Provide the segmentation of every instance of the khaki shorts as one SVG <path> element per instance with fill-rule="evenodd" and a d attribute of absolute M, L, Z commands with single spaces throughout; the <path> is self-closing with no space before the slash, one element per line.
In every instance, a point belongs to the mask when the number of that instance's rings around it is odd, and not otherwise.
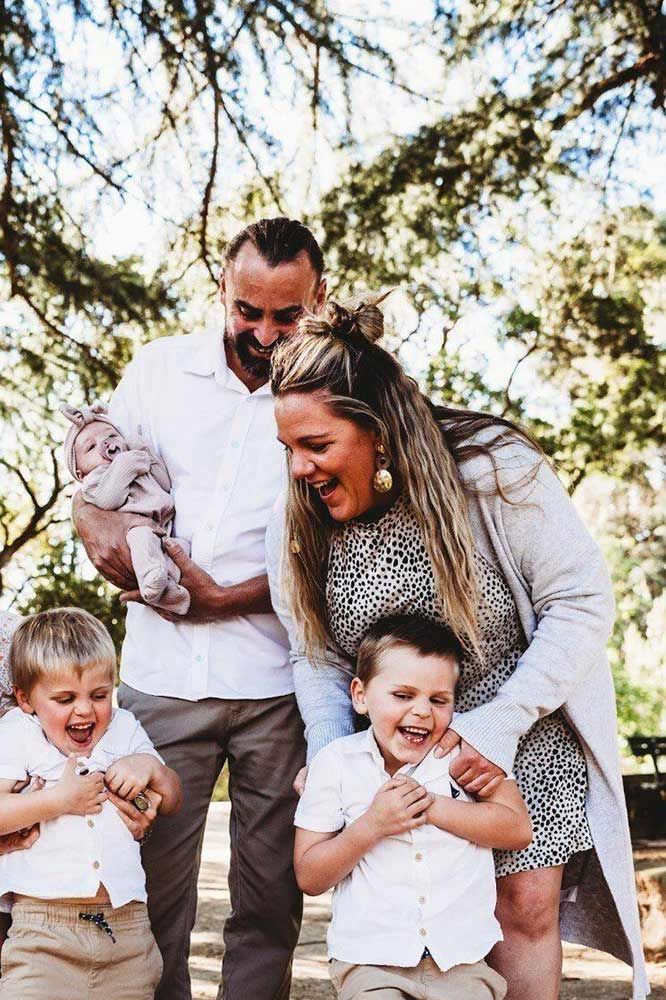
<path fill-rule="evenodd" d="M 0 988 L 0 1000 L 152 1000 L 162 972 L 162 961 L 150 928 L 146 904 L 134 901 L 114 910 L 109 904 L 71 904 L 54 901 L 20 900 L 13 907 L 11 929 L 2 950 Z M 100 914 L 116 940 L 100 925 L 80 917 L 82 913 L 91 915 Z"/>
<path fill-rule="evenodd" d="M 333 959 L 330 964 L 330 975 L 340 1000 L 359 1000 L 367 996 L 373 1000 L 463 1000 L 503 1000 L 507 990 L 506 981 L 483 961 L 472 964 L 458 965 L 442 973 L 431 957 L 424 957 L 416 967 L 407 968 L 391 966 L 353 965 Z"/>

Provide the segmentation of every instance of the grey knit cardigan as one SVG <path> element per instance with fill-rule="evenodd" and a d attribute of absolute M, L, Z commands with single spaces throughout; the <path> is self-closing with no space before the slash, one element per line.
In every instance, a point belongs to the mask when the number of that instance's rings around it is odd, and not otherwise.
<path fill-rule="evenodd" d="M 619 761 L 614 690 L 605 648 L 612 625 L 614 606 L 609 577 L 601 555 L 554 472 L 544 460 L 534 474 L 535 452 L 515 439 L 494 452 L 500 480 L 512 503 L 507 502 L 496 492 L 493 466 L 486 456 L 476 456 L 458 467 L 464 483 L 475 490 L 467 495 L 475 547 L 501 571 L 512 592 L 528 645 L 514 672 L 491 701 L 456 717 L 452 728 L 483 755 L 507 771 L 511 771 L 518 741 L 538 719 L 561 707 L 584 748 L 588 773 L 587 815 L 595 848 L 574 889 L 564 893 L 560 911 L 562 939 L 607 951 L 634 967 L 633 1000 L 642 1000 L 649 992 L 641 944 L 631 847 Z M 313 666 L 304 656 L 298 633 L 280 591 L 284 501 L 278 501 L 267 531 L 267 563 L 273 603 L 290 637 L 296 694 L 306 729 L 309 760 L 331 740 L 355 731 L 348 686 L 354 667 L 331 643 L 324 665 Z"/>

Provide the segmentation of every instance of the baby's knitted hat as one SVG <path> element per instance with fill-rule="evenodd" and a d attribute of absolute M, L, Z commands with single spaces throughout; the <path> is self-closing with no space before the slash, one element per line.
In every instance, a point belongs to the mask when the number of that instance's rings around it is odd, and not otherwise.
<path fill-rule="evenodd" d="M 68 469 L 75 479 L 79 479 L 75 456 L 75 442 L 78 435 L 85 426 L 93 422 L 99 422 L 106 423 L 115 430 L 117 429 L 108 416 L 108 410 L 105 404 L 96 403 L 89 407 L 85 405 L 76 408 L 64 403 L 59 410 L 71 421 L 73 426 L 68 431 L 63 447 L 63 452 Z"/>

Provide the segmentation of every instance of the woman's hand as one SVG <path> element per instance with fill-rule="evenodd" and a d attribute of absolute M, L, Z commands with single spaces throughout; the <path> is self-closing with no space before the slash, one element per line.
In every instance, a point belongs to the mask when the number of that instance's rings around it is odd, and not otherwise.
<path fill-rule="evenodd" d="M 35 824 L 26 830 L 19 831 L 0 836 L 0 855 L 31 848 L 40 835 L 40 824 Z"/>
<path fill-rule="evenodd" d="M 40 835 L 40 824 L 36 823 L 29 828 L 0 836 L 0 855 L 31 848 Z M 38 777 L 16 782 L 12 789 L 12 793 L 18 793 L 29 787 L 30 792 L 42 791 L 45 784 L 43 778 Z"/>
<path fill-rule="evenodd" d="M 488 797 L 506 777 L 506 773 L 500 768 L 479 753 L 470 745 L 460 738 L 458 734 L 449 728 L 440 741 L 435 751 L 435 756 L 442 757 L 450 753 L 453 748 L 459 744 L 461 748 L 458 756 L 452 762 L 450 768 L 450 776 L 469 793 L 473 793 L 481 798 Z"/>
<path fill-rule="evenodd" d="M 292 786 L 294 790 L 300 797 L 304 793 L 306 780 L 309 767 L 305 766 L 300 769 L 295 778 Z"/>
<path fill-rule="evenodd" d="M 107 798 L 117 809 L 123 821 L 136 841 L 141 841 L 148 835 L 157 816 L 162 798 L 159 794 L 151 789 L 146 789 L 144 793 L 150 802 L 150 807 L 142 813 L 132 802 L 126 800 L 107 790 Z"/>

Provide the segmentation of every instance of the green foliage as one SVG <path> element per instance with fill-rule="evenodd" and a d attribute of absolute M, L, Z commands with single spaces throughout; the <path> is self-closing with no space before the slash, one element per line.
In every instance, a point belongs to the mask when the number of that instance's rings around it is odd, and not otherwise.
<path fill-rule="evenodd" d="M 578 504 L 588 523 L 593 524 L 600 540 L 613 578 L 617 610 L 616 620 L 609 648 L 615 684 L 621 735 L 665 733 L 666 729 L 666 705 L 663 696 L 666 685 L 666 507 L 661 484 L 653 485 L 647 477 L 635 478 L 633 482 L 622 482 L 596 474 L 584 484 L 577 497 Z"/>
<path fill-rule="evenodd" d="M 68 540 L 48 545 L 37 562 L 34 572 L 26 583 L 25 592 L 20 592 L 12 608 L 19 614 L 30 614 L 47 609 L 68 606 L 84 608 L 104 622 L 111 635 L 119 656 L 124 634 L 125 608 L 119 601 L 117 591 L 96 575 L 91 579 L 87 578 L 83 566 L 83 555 L 79 543 Z"/>
<path fill-rule="evenodd" d="M 656 571 L 655 485 L 663 474 L 666 222 L 655 214 L 634 163 L 663 130 L 666 16 L 659 1 L 497 0 L 486 4 L 433 0 L 431 21 L 396 21 L 394 8 L 368 2 L 368 21 L 324 0 L 144 2 L 138 5 L 13 0 L 0 11 L 0 127 L 4 172 L 0 195 L 0 289 L 10 304 L 0 321 L 0 572 L 6 580 L 37 565 L 19 600 L 22 608 L 81 602 L 122 631 L 122 612 L 106 586 L 86 581 L 67 524 L 67 501 L 55 454 L 64 430 L 55 413 L 57 402 L 107 397 L 138 342 L 188 328 L 214 287 L 216 250 L 242 219 L 281 212 L 296 200 L 295 167 L 277 107 L 296 103 L 336 151 L 337 178 L 318 200 L 308 190 L 306 219 L 324 236 L 332 290 L 403 287 L 415 318 L 408 332 L 400 331 L 413 359 L 420 345 L 427 389 L 434 397 L 522 420 L 535 433 L 573 491 L 602 472 L 613 483 L 612 518 L 593 511 L 616 579 L 619 616 L 611 647 L 623 726 L 662 727 L 652 689 L 659 669 L 662 574 Z M 352 98 L 356 81 L 386 80 L 412 99 L 413 115 L 391 120 L 382 145 L 370 92 L 371 145 L 359 140 Z M 163 246 L 146 248 L 146 259 L 106 254 L 103 225 L 128 203 L 140 206 L 149 220 L 163 219 Z M 427 53 L 442 80 L 422 103 L 401 74 L 400 48 Z M 105 48 L 113 74 L 90 58 L 100 44 Z M 272 101 L 257 102 L 258 80 Z"/>

